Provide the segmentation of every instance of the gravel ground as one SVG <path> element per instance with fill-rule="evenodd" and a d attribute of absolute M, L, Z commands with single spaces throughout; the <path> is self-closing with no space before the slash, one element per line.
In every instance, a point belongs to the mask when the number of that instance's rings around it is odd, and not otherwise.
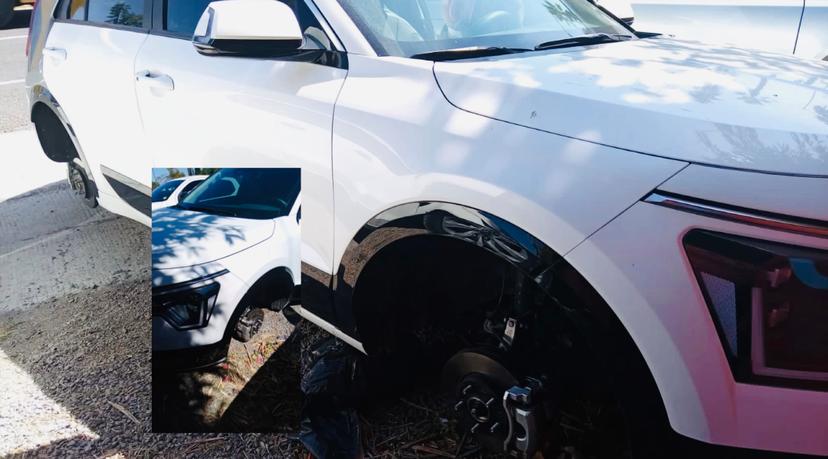
<path fill-rule="evenodd" d="M 195 438 L 233 446 L 229 451 L 239 451 L 236 457 L 264 452 L 275 457 L 305 457 L 305 450 L 296 439 L 304 396 L 299 390 L 301 377 L 300 356 L 307 356 L 315 346 L 331 337 L 326 332 L 304 321 L 294 329 L 281 314 L 268 312 L 262 330 L 250 343 L 244 344 L 234 341 L 225 364 L 209 369 L 154 378 L 153 428 L 158 431 L 214 432 L 210 435 Z M 430 387 L 397 398 L 361 404 L 358 411 L 365 458 L 483 457 L 472 442 L 455 435 L 449 401 L 433 395 Z M 210 443 L 203 443 L 193 457 L 218 453 Z M 217 432 L 268 432 L 259 434 L 226 435 Z M 245 449 L 245 441 L 259 446 L 257 451 Z"/>

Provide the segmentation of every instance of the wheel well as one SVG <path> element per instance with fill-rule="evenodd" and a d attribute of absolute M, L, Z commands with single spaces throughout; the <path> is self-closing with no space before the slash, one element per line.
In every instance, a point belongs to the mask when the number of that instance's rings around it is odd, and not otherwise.
<path fill-rule="evenodd" d="M 232 336 L 233 330 L 240 316 L 247 306 L 251 306 L 268 309 L 275 301 L 286 298 L 290 298 L 293 292 L 294 286 L 292 274 L 286 267 L 279 267 L 271 270 L 260 277 L 248 290 L 239 302 L 234 311 L 229 321 L 223 338 L 226 340 Z"/>
<path fill-rule="evenodd" d="M 483 325 L 487 321 L 496 323 L 510 317 L 524 318 L 528 326 L 526 331 L 518 327 L 517 334 L 531 337 L 521 342 L 515 340 L 516 367 L 532 371 L 532 366 L 540 366 L 554 373 L 561 368 L 573 369 L 584 376 L 574 383 L 600 384 L 621 406 L 633 429 L 647 429 L 640 432 L 630 432 L 631 439 L 649 435 L 661 441 L 668 438 L 669 424 L 660 393 L 641 353 L 615 314 L 592 286 L 573 268 L 563 260 L 547 268 L 554 272 L 551 282 L 541 286 L 535 281 L 542 273 L 528 275 L 506 260 L 467 241 L 434 235 L 418 235 L 397 240 L 377 252 L 365 265 L 355 283 L 352 303 L 354 318 L 362 344 L 369 354 L 399 353 L 402 358 L 386 360 L 411 362 L 449 356 L 459 348 L 478 345 L 481 336 L 492 333 Z M 453 331 L 446 336 L 429 336 L 436 341 L 450 346 L 446 351 L 413 349 L 410 343 L 435 330 L 435 328 Z M 548 354 L 546 345 L 557 350 Z M 426 371 L 439 369 L 434 365 Z"/>
<path fill-rule="evenodd" d="M 43 150 L 47 157 L 53 161 L 58 162 L 70 162 L 79 155 L 69 135 L 60 119 L 54 111 L 45 104 L 41 102 L 36 102 L 32 109 L 31 119 L 34 123 L 37 134 Z"/>
<path fill-rule="evenodd" d="M 286 267 L 279 267 L 271 270 L 259 278 L 250 288 L 241 301 L 239 305 L 252 305 L 257 307 L 268 308 L 275 301 L 290 298 L 294 288 L 293 276 Z"/>

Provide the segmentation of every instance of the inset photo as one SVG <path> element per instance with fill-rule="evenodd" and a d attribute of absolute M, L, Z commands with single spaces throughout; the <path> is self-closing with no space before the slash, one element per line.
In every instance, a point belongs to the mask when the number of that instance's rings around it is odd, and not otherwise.
<path fill-rule="evenodd" d="M 152 216 L 152 316 L 153 432 L 268 431 L 261 423 L 247 423 L 227 414 L 238 403 L 263 404 L 251 386 L 265 362 L 271 361 L 294 328 L 280 312 L 290 305 L 299 305 L 301 270 L 300 228 L 301 212 L 301 174 L 298 168 L 159 168 L 153 169 Z M 285 390 L 298 391 L 294 381 Z M 270 390 L 278 390 L 278 384 L 269 384 Z"/>

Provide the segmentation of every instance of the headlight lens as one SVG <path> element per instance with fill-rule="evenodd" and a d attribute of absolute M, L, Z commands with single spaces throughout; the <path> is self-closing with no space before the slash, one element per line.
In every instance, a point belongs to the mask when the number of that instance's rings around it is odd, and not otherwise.
<path fill-rule="evenodd" d="M 809 387 L 825 388 L 828 381 L 828 251 L 752 239 L 694 229 L 684 239 L 685 250 L 713 315 L 736 378 L 741 381 L 785 385 L 798 381 Z"/>
<path fill-rule="evenodd" d="M 153 295 L 153 314 L 161 316 L 177 329 L 185 330 L 203 327 L 207 325 L 220 288 L 220 283 L 215 282 L 197 287 L 186 287 Z"/>

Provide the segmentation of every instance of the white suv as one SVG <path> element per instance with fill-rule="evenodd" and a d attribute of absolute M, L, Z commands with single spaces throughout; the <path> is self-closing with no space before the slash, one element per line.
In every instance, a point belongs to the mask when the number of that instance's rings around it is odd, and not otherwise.
<path fill-rule="evenodd" d="M 327 0 L 194 2 L 190 0 L 132 1 L 154 14 L 140 26 L 94 24 L 61 6 L 44 46 L 67 58 L 60 71 L 44 63 L 45 82 L 74 123 L 114 125 L 129 132 L 156 157 L 185 164 L 301 167 L 303 176 L 302 303 L 295 311 L 375 359 L 404 355 L 409 382 L 442 379 L 455 400 L 460 427 L 490 449 L 528 456 L 539 448 L 581 456 L 667 455 L 662 448 L 723 447 L 828 455 L 828 317 L 828 64 L 701 45 L 636 32 L 585 0 Z M 76 130 L 80 144 L 119 146 L 112 131 Z M 88 101 L 73 106 L 63 98 Z"/>
<path fill-rule="evenodd" d="M 300 298 L 300 232 L 301 206 L 299 169 L 220 169 L 174 206 L 153 210 L 152 251 L 153 365 L 155 369 L 177 369 L 201 367 L 224 361 L 231 337 L 246 343 L 257 333 L 262 324 L 263 310 L 269 308 L 280 311 Z"/>

